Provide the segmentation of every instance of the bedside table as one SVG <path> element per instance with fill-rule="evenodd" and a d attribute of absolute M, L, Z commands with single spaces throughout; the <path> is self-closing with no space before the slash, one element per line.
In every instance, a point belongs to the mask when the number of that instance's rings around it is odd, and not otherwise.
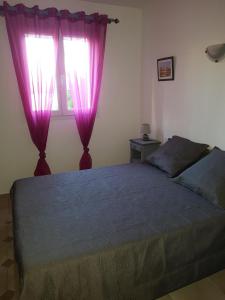
<path fill-rule="evenodd" d="M 139 162 L 143 163 L 146 159 L 147 156 L 153 152 L 158 149 L 161 143 L 160 141 L 156 140 L 142 141 L 144 140 L 140 138 L 138 139 L 131 139 L 130 142 L 130 162 Z"/>

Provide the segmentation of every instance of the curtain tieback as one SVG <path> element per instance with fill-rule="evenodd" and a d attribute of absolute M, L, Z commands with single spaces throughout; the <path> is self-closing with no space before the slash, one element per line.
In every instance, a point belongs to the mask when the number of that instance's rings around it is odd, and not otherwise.
<path fill-rule="evenodd" d="M 89 148 L 87 147 L 83 147 L 83 151 L 88 154 L 89 152 Z"/>
<path fill-rule="evenodd" d="M 39 154 L 40 159 L 45 159 L 46 157 L 46 153 L 44 151 L 40 151 Z"/>

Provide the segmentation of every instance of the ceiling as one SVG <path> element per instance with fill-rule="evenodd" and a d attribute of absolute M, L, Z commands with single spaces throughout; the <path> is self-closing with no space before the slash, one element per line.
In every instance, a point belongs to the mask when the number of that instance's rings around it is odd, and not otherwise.
<path fill-rule="evenodd" d="M 143 8 L 145 3 L 146 3 L 150 0 L 82 0 L 85 1 L 97 3 L 101 3 L 113 5 L 126 6 L 130 7 Z"/>

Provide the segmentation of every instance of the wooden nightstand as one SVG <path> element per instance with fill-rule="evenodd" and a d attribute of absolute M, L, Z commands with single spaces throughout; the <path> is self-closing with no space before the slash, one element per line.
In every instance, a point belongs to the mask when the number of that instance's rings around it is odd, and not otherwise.
<path fill-rule="evenodd" d="M 140 138 L 138 139 L 131 139 L 130 142 L 130 162 L 141 162 L 141 163 L 145 161 L 147 156 L 156 150 L 157 150 L 161 143 L 161 142 L 156 140 L 142 141 L 144 140 Z"/>

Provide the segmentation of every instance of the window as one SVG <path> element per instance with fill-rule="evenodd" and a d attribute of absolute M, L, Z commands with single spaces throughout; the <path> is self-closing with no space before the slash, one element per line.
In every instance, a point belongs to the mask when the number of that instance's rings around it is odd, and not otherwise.
<path fill-rule="evenodd" d="M 64 52 L 65 69 L 66 79 L 67 101 L 67 109 L 73 109 L 73 103 L 71 102 L 72 86 L 70 86 L 70 79 L 73 83 L 74 73 L 76 73 L 75 77 L 77 78 L 78 89 L 84 86 L 87 92 L 87 96 L 83 99 L 82 104 L 82 109 L 89 110 L 91 105 L 90 98 L 90 77 L 89 48 L 89 44 L 87 39 L 81 38 L 69 38 L 65 37 L 63 40 Z"/>
<path fill-rule="evenodd" d="M 31 95 L 32 105 L 32 110 L 41 110 L 41 105 L 45 97 L 52 97 L 52 110 L 56 112 L 59 108 L 57 94 L 55 73 L 54 46 L 54 42 L 53 37 L 49 36 L 42 36 L 38 37 L 31 35 L 25 35 L 25 42 L 26 48 L 29 77 Z M 52 91 L 51 95 L 46 95 L 45 91 L 49 89 L 50 83 L 53 84 Z M 41 98 L 39 92 L 41 89 Z M 53 83 L 52 82 L 52 78 L 54 78 Z"/>
<path fill-rule="evenodd" d="M 59 44 L 59 57 L 57 71 L 55 69 L 55 61 L 54 40 L 52 36 L 43 36 L 45 35 L 35 36 L 30 34 L 25 36 L 25 42 L 29 75 L 30 86 L 32 105 L 32 109 L 36 111 L 41 110 L 41 104 L 44 100 L 45 97 L 52 97 L 52 112 L 56 115 L 65 115 L 72 114 L 74 107 L 72 95 L 76 92 L 72 90 L 74 85 L 74 78 L 77 78 L 76 82 L 78 89 L 85 86 L 87 93 L 86 99 L 82 99 L 82 109 L 90 109 L 91 105 L 90 98 L 90 74 L 89 51 L 89 44 L 87 39 L 81 38 L 74 38 L 64 37 Z M 52 85 L 51 94 L 48 95 L 44 92 L 50 88 L 47 88 L 51 83 Z M 40 88 L 41 90 L 41 98 L 40 95 Z"/>

